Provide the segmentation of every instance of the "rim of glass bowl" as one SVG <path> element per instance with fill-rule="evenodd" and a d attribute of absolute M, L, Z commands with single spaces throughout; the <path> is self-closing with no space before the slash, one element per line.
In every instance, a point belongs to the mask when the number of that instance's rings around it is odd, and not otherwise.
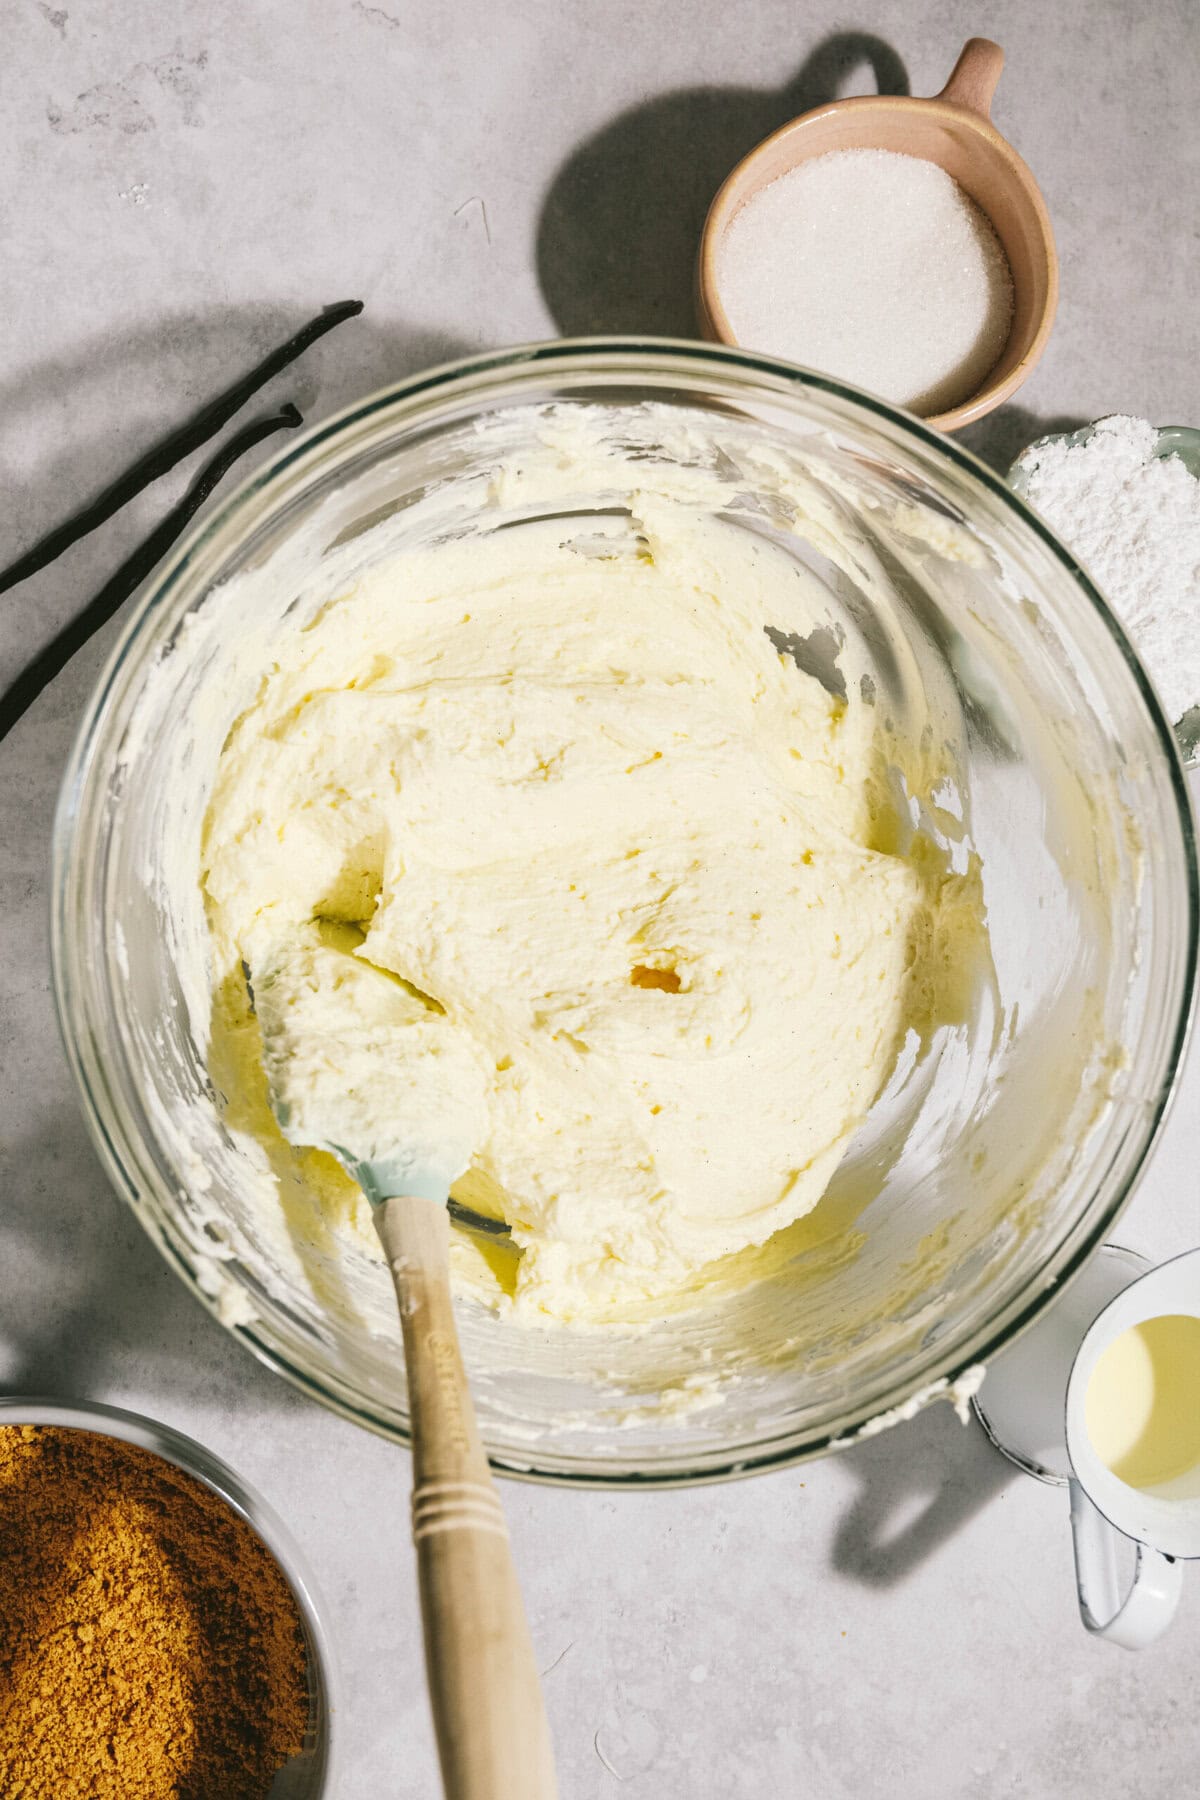
<path fill-rule="evenodd" d="M 309 1685 L 320 1706 L 315 1748 L 322 1759 L 313 1771 L 312 1797 L 333 1794 L 340 1752 L 340 1677 L 325 1606 L 306 1560 L 287 1525 L 256 1488 L 205 1444 L 148 1415 L 88 1400 L 8 1395 L 0 1397 L 0 1428 L 28 1425 L 97 1433 L 134 1445 L 176 1466 L 218 1496 L 258 1536 L 281 1571 L 301 1613 L 309 1650 Z"/>
<path fill-rule="evenodd" d="M 185 606 L 207 587 L 223 558 L 235 548 L 248 513 L 260 528 L 269 508 L 286 503 L 342 453 L 364 449 L 379 430 L 432 424 L 446 405 L 480 398 L 503 381 L 506 405 L 520 400 L 512 386 L 580 376 L 590 382 L 655 379 L 666 389 L 672 374 L 684 381 L 709 375 L 758 403 L 810 391 L 830 404 L 830 427 L 864 416 L 908 437 L 977 485 L 1045 547 L 1083 593 L 1116 644 L 1146 705 L 1166 765 L 1181 832 L 1187 912 L 1181 997 L 1162 1061 L 1158 1089 L 1140 1127 L 1141 1141 L 1106 1206 L 1090 1205 L 1043 1262 L 1036 1291 L 1011 1298 L 987 1317 L 939 1368 L 936 1350 L 902 1379 L 848 1407 L 831 1425 L 724 1447 L 703 1457 L 703 1466 L 606 1467 L 584 1456 L 555 1456 L 545 1468 L 493 1454 L 494 1467 L 514 1477 L 563 1485 L 666 1487 L 724 1480 L 806 1460 L 851 1440 L 868 1421 L 902 1407 L 933 1381 L 953 1386 L 967 1371 L 988 1362 L 1034 1320 L 1101 1243 L 1132 1197 L 1174 1093 L 1194 1010 L 1198 923 L 1197 849 L 1184 773 L 1170 725 L 1121 624 L 1079 563 L 1001 477 L 959 444 L 903 410 L 832 378 L 744 350 L 658 337 L 598 337 L 538 343 L 474 355 L 423 372 L 352 404 L 281 449 L 196 526 L 144 588 L 87 704 L 65 771 L 53 829 L 51 947 L 53 989 L 64 1046 L 94 1143 L 114 1185 L 198 1299 L 220 1320 L 219 1304 L 203 1290 L 163 1200 L 168 1186 L 159 1147 L 140 1136 L 103 1072 L 96 1050 L 95 974 L 71 925 L 80 867 L 74 853 L 81 801 L 111 714 L 138 675 L 136 652 L 148 626 L 161 621 L 165 633 Z M 398 1421 L 354 1402 L 295 1361 L 250 1322 L 229 1327 L 261 1361 L 336 1412 L 395 1441 L 409 1441 Z"/>

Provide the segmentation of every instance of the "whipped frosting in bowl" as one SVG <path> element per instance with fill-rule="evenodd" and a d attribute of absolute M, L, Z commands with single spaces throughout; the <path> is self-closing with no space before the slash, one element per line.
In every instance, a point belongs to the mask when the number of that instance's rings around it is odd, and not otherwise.
<path fill-rule="evenodd" d="M 80 1070 L 119 1181 L 197 1286 L 251 1346 L 355 1418 L 404 1432 L 398 1334 L 365 1203 L 330 1157 L 288 1146 L 272 1116 L 242 961 L 258 934 L 322 933 L 321 949 L 404 996 L 396 1076 L 433 1050 L 477 1072 L 482 1102 L 461 1200 L 510 1221 L 508 1243 L 463 1236 L 454 1247 L 465 1343 L 489 1449 L 504 1465 L 578 1479 L 689 1479 L 805 1453 L 958 1380 L 1079 1256 L 1120 1202 L 1150 1139 L 1183 1005 L 1184 827 L 1156 716 L 1095 602 L 1046 538 L 958 452 L 886 409 L 757 360 L 673 346 L 553 349 L 442 374 L 358 409 L 254 482 L 169 573 L 104 697 L 114 781 L 90 750 L 68 905 L 105 923 L 95 974 L 59 940 L 74 988 L 102 983 L 108 1063 Z M 1167 850 L 1139 887 L 1134 801 Z M 1141 734 L 1144 759 L 1116 774 L 1110 749 Z"/>
<path fill-rule="evenodd" d="M 519 468 L 523 501 L 560 482 L 566 441 L 580 481 L 622 482 L 630 491 L 630 514 L 565 534 L 557 521 L 387 549 L 329 603 L 280 638 L 272 668 L 220 754 L 201 855 L 216 984 L 233 997 L 222 1032 L 249 1027 L 236 968 L 311 937 L 315 922 L 355 928 L 357 943 L 316 945 L 325 983 L 298 980 L 307 1006 L 289 1047 L 310 1088 L 329 1075 L 354 1094 L 362 1142 L 386 1143 L 390 1131 L 455 1141 L 456 1197 L 505 1217 L 519 1253 L 508 1301 L 517 1317 L 596 1321 L 660 1297 L 702 1299 L 708 1264 L 766 1241 L 815 1207 L 913 1030 L 925 1041 L 984 968 L 982 888 L 970 854 L 956 875 L 947 849 L 912 827 L 889 783 L 889 734 L 857 668 L 838 668 L 835 691 L 798 665 L 776 620 L 820 630 L 822 588 L 782 551 L 713 513 L 709 496 L 660 472 L 652 488 L 604 449 L 612 418 L 585 425 L 569 413 L 545 417 Z M 339 1022 L 340 968 L 366 1011 L 374 1006 L 366 968 L 395 976 L 387 1018 L 363 1026 L 333 1071 L 312 1055 L 347 1036 Z M 456 1090 L 424 1097 L 430 1070 Z"/>

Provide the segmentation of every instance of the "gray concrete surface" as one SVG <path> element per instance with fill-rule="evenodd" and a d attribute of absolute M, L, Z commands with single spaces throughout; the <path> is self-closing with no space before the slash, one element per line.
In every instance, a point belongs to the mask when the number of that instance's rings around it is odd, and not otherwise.
<path fill-rule="evenodd" d="M 4 231 L 0 352 L 0 562 L 8 559 L 323 302 L 356 294 L 368 308 L 271 390 L 315 419 L 389 378 L 472 347 L 603 328 L 687 330 L 691 247 L 708 197 L 729 164 L 765 131 L 815 100 L 873 83 L 935 91 L 971 32 L 995 35 L 1010 54 L 994 113 L 1043 182 L 1063 254 L 1063 307 L 1046 359 L 1016 403 L 970 437 L 999 462 L 1048 425 L 1127 408 L 1163 422 L 1200 422 L 1195 206 L 1200 152 L 1200 29 L 1193 6 L 918 0 L 841 11 L 771 0 L 733 7 L 706 0 L 525 0 L 508 8 L 430 0 L 3 1 L 0 202 Z M 623 1497 L 505 1487 L 569 1800 L 730 1800 L 786 1793 L 830 1800 L 922 1800 L 929 1795 L 1077 1800 L 1192 1790 L 1199 1756 L 1200 1570 L 1170 1638 L 1136 1658 L 1089 1641 L 1077 1623 L 1063 1498 L 1011 1474 L 975 1430 L 937 1411 L 836 1460 L 722 1489 Z M 108 1188 L 85 1135 L 59 1049 L 47 985 L 47 850 L 55 787 L 83 700 L 111 638 L 102 634 L 0 750 L 0 1388 L 98 1397 L 148 1410 L 208 1442 L 265 1490 L 304 1541 L 330 1603 L 347 1687 L 344 1800 L 437 1793 L 411 1568 L 404 1552 L 407 1457 L 317 1409 L 251 1360 L 186 1295 Z M 35 581 L 0 599 L 0 683 L 91 594 L 183 486 L 184 469 Z M 1158 1256 L 1200 1239 L 1200 1069 L 1195 1058 L 1166 1138 L 1121 1237 Z"/>

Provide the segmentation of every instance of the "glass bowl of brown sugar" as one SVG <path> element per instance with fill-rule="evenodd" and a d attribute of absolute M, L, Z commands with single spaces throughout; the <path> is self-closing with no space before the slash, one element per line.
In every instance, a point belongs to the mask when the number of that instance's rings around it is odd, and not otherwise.
<path fill-rule="evenodd" d="M 315 1800 L 334 1793 L 336 1675 L 330 1640 L 311 1576 L 289 1532 L 263 1498 L 205 1447 L 151 1418 L 99 1404 L 0 1398 L 0 1727 L 0 1791 L 38 1800 L 85 1791 L 101 1800 L 131 1793 L 154 1800 Z"/>

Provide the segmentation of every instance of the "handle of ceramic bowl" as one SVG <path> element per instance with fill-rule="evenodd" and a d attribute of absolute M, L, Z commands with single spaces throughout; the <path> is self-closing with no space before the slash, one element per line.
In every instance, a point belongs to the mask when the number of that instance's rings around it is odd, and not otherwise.
<path fill-rule="evenodd" d="M 1128 1649 L 1141 1649 L 1158 1638 L 1172 1621 L 1181 1594 L 1182 1565 L 1151 1547 L 1139 1543 L 1132 1582 L 1123 1600 L 1120 1596 L 1116 1558 L 1117 1545 L 1122 1536 L 1097 1509 L 1074 1478 L 1069 1483 L 1071 1522 L 1074 1546 L 1078 1600 L 1082 1621 L 1090 1633 Z"/>
<path fill-rule="evenodd" d="M 989 119 L 993 96 L 1004 65 L 1004 52 L 998 44 L 985 38 L 973 37 L 965 45 L 945 86 L 935 98 L 964 108 Z"/>

